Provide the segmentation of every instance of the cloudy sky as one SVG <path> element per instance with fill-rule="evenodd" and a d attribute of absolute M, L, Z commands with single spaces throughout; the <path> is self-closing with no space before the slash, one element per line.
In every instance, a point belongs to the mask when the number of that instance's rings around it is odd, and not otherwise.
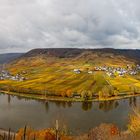
<path fill-rule="evenodd" d="M 89 48 L 100 48 L 105 47 L 137 49 L 140 49 L 140 0 L 0 0 L 0 53 L 11 52 L 24 52 L 34 48 L 47 48 L 66 47 Z"/>

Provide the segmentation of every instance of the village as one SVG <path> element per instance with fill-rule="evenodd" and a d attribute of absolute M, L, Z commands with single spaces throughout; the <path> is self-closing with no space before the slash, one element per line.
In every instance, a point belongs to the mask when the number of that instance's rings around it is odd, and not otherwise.
<path fill-rule="evenodd" d="M 102 71 L 106 73 L 109 77 L 114 77 L 118 76 L 122 77 L 126 75 L 133 75 L 131 76 L 137 75 L 140 71 L 140 65 L 133 66 L 127 65 L 125 66 L 127 67 L 116 67 L 102 66 L 97 66 L 95 67 L 91 70 L 85 71 L 89 74 L 93 74 L 93 72 L 98 71 Z M 81 69 L 74 69 L 73 72 L 77 74 L 81 74 L 79 73 L 86 72 L 81 70 Z"/>
<path fill-rule="evenodd" d="M 91 69 L 88 68 L 87 70 L 75 69 L 73 69 L 73 72 L 76 74 L 84 73 L 93 74 L 95 72 L 105 72 L 107 76 L 112 77 L 112 78 L 117 76 L 122 77 L 124 77 L 126 75 L 131 75 L 133 76 L 138 74 L 139 72 L 140 74 L 140 65 L 130 66 L 131 65 L 127 65 L 124 67 L 119 67 L 103 66 L 96 66 Z M 0 80 L 6 80 L 19 81 L 23 81 L 28 79 L 24 77 L 21 73 L 19 75 L 19 73 L 15 75 L 12 75 L 9 71 L 5 70 L 1 70 L 0 73 Z"/>
<path fill-rule="evenodd" d="M 9 71 L 5 70 L 1 70 L 0 73 L 0 80 L 6 80 L 19 81 L 23 81 L 27 79 L 20 74 L 12 75 Z"/>

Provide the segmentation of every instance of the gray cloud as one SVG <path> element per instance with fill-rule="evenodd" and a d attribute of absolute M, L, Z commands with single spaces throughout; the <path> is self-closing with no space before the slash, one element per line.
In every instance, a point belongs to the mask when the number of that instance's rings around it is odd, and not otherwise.
<path fill-rule="evenodd" d="M 27 51 L 33 48 L 60 47 L 67 47 L 90 48 L 100 48 L 104 47 L 125 48 L 133 49 L 135 48 L 140 49 L 140 7 L 139 9 L 140 1 L 138 0 L 87 0 L 25 0 L 0 0 L 0 53 L 6 52 L 10 52 Z"/>

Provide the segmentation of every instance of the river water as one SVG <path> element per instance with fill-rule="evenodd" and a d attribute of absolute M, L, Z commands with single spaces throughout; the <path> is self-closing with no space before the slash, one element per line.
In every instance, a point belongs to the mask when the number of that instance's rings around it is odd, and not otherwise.
<path fill-rule="evenodd" d="M 45 102 L 37 100 L 28 99 L 10 95 L 0 94 L 0 128 L 2 128 L 6 129 L 10 128 L 15 131 L 16 131 L 20 128 L 25 126 L 26 125 L 30 126 L 36 129 L 48 128 L 49 127 L 54 127 L 54 124 L 55 120 L 58 120 L 60 125 L 67 129 L 71 132 L 77 133 L 81 133 L 86 132 L 92 128 L 97 126 L 101 124 L 102 123 L 112 123 L 116 124 L 119 128 L 123 130 L 127 128 L 127 126 L 129 119 L 129 115 L 133 112 L 132 108 L 136 106 L 138 107 L 140 104 L 140 97 L 134 97 L 132 98 L 115 101 L 101 102 L 84 103 L 76 102 Z"/>

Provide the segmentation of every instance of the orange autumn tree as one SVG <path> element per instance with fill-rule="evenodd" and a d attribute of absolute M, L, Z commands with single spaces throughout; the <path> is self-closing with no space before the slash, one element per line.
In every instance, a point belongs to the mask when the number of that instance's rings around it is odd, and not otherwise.
<path fill-rule="evenodd" d="M 69 97 L 73 96 L 72 95 L 72 92 L 69 88 L 66 92 L 66 96 Z"/>
<path fill-rule="evenodd" d="M 29 127 L 25 128 L 27 129 L 24 128 L 20 129 L 17 134 L 15 138 L 15 140 L 25 140 L 23 139 L 28 140 L 55 140 L 56 138 L 56 134 L 54 129 L 46 129 L 37 131 Z"/>

